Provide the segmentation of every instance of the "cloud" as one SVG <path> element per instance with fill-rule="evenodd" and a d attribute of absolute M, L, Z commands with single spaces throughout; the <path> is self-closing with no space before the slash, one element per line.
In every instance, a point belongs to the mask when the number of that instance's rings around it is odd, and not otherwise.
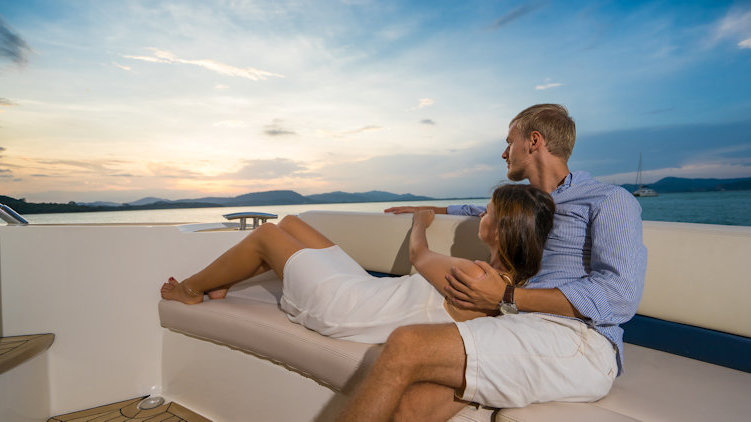
<path fill-rule="evenodd" d="M 0 16 L 0 57 L 6 57 L 18 65 L 24 65 L 28 60 L 27 55 L 31 50 L 27 43 L 6 24 L 4 20 Z"/>
<path fill-rule="evenodd" d="M 111 64 L 116 67 L 126 71 L 131 71 L 132 69 L 130 66 L 122 65 L 118 63 L 114 62 Z"/>
<path fill-rule="evenodd" d="M 736 8 L 728 12 L 726 16 L 717 23 L 714 35 L 711 41 L 715 43 L 725 39 L 737 39 L 741 40 L 737 44 L 739 48 L 751 48 L 751 10 L 740 10 Z"/>
<path fill-rule="evenodd" d="M 494 21 L 495 22 L 491 25 L 491 29 L 498 29 L 539 8 L 542 4 L 528 3 L 519 6 L 513 9 L 504 15 Z"/>
<path fill-rule="evenodd" d="M 383 126 L 372 125 L 368 125 L 360 128 L 351 130 L 343 131 L 330 131 L 324 130 L 318 131 L 322 134 L 336 138 L 341 138 L 366 132 L 373 131 L 378 131 L 383 129 Z"/>
<path fill-rule="evenodd" d="M 415 110 L 420 109 L 431 106 L 435 104 L 435 100 L 430 98 L 422 98 L 421 100 L 420 98 L 418 105 L 411 110 Z"/>
<path fill-rule="evenodd" d="M 536 91 L 537 90 L 546 90 L 552 88 L 558 87 L 564 85 L 561 83 L 557 83 L 549 82 L 547 83 L 535 86 Z"/>
<path fill-rule="evenodd" d="M 111 171 L 111 167 L 125 163 L 123 161 L 113 160 L 39 160 L 39 163 L 44 164 L 49 170 L 49 168 L 68 171 L 71 170 L 83 170 L 87 172 L 92 172 L 100 174 L 106 174 Z"/>
<path fill-rule="evenodd" d="M 435 125 L 436 123 L 431 119 L 424 119 L 420 121 L 421 124 L 428 125 Z"/>
<path fill-rule="evenodd" d="M 0 97 L 0 106 L 16 106 L 17 104 L 5 98 Z"/>
<path fill-rule="evenodd" d="M 283 75 L 270 72 L 250 67 L 245 68 L 241 68 L 222 63 L 207 59 L 193 60 L 183 59 L 168 51 L 153 48 L 149 48 L 153 52 L 153 56 L 145 56 L 123 55 L 123 57 L 131 59 L 155 63 L 180 64 L 186 64 L 198 66 L 215 72 L 224 75 L 236 77 L 240 77 L 256 81 L 261 80 L 265 80 L 270 77 L 284 78 Z"/>
<path fill-rule="evenodd" d="M 214 127 L 227 128 L 244 128 L 248 126 L 245 122 L 237 120 L 223 120 L 225 121 L 220 121 L 213 124 Z"/>
<path fill-rule="evenodd" d="M 429 98 L 422 98 L 424 99 L 420 99 L 419 102 L 418 108 L 422 108 L 430 106 L 432 106 L 435 102 L 433 99 Z"/>
<path fill-rule="evenodd" d="M 277 159 L 259 160 L 251 160 L 245 161 L 243 167 L 236 172 L 228 173 L 218 176 L 219 179 L 233 179 L 248 180 L 275 179 L 285 177 L 301 177 L 307 174 L 307 167 L 299 162 L 283 158 L 275 158 Z"/>
<path fill-rule="evenodd" d="M 172 179 L 196 179 L 203 178 L 206 176 L 201 173 L 181 167 L 175 163 L 161 162 L 150 162 L 145 165 L 146 167 L 153 176 Z"/>
<path fill-rule="evenodd" d="M 279 136 L 296 135 L 297 133 L 291 130 L 284 128 L 281 124 L 281 120 L 276 119 L 270 124 L 265 126 L 264 133 L 270 136 Z"/>

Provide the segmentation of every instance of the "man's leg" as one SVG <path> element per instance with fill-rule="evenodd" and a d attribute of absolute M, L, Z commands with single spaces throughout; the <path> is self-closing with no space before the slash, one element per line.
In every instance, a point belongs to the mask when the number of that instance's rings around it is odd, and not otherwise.
<path fill-rule="evenodd" d="M 455 389 L 438 384 L 429 383 L 414 384 L 408 388 L 401 400 L 394 416 L 394 421 L 399 422 L 413 422 L 446 421 L 465 407 L 467 403 L 456 398 L 455 393 Z"/>
<path fill-rule="evenodd" d="M 340 421 L 389 421 L 394 414 L 400 401 L 410 386 L 419 383 L 434 383 L 452 390 L 464 388 L 464 371 L 466 359 L 463 342 L 458 330 L 454 324 L 435 324 L 401 327 L 393 332 L 386 343 L 383 351 L 369 373 L 356 392 L 351 402 L 339 418 Z"/>

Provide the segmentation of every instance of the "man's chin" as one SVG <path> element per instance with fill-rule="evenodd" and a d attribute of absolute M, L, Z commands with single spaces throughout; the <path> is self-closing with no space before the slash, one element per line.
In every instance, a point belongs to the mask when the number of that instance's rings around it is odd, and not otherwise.
<path fill-rule="evenodd" d="M 524 175 L 519 172 L 514 172 L 510 170 L 507 173 L 507 178 L 508 180 L 516 182 L 521 181 L 525 179 Z"/>

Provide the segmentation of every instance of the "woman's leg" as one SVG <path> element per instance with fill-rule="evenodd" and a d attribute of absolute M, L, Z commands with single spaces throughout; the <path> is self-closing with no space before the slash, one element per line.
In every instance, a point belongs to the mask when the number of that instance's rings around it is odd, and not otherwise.
<path fill-rule="evenodd" d="M 296 216 L 291 215 L 285 217 L 279 222 L 278 227 L 288 233 L 307 248 L 322 249 L 330 247 L 335 245 L 332 241 L 325 237 L 325 236 Z"/>
<path fill-rule="evenodd" d="M 180 283 L 172 278 L 162 286 L 161 292 L 163 299 L 177 300 L 187 304 L 200 303 L 203 299 L 203 293 L 230 285 L 248 278 L 266 267 L 274 270 L 281 279 L 284 265 L 292 254 L 306 246 L 291 235 L 274 224 L 267 223 L 256 229 L 236 245 L 231 248 L 204 269 Z"/>
<path fill-rule="evenodd" d="M 302 244 L 304 248 L 322 249 L 334 246 L 332 242 L 322 234 L 296 216 L 290 215 L 284 217 L 277 225 L 278 228 L 286 232 L 296 240 Z M 233 283 L 221 286 L 206 292 L 210 299 L 214 300 L 226 297 L 228 290 Z M 255 273 L 249 276 L 250 277 L 260 274 L 271 269 L 263 264 Z"/>

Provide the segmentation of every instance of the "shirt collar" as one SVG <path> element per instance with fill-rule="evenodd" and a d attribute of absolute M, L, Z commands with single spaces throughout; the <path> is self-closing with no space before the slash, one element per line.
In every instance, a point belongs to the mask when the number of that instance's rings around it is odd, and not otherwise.
<path fill-rule="evenodd" d="M 564 180 L 563 183 L 554 190 L 554 193 L 559 193 L 571 186 L 574 181 L 574 173 L 569 172 L 569 173 Z"/>

